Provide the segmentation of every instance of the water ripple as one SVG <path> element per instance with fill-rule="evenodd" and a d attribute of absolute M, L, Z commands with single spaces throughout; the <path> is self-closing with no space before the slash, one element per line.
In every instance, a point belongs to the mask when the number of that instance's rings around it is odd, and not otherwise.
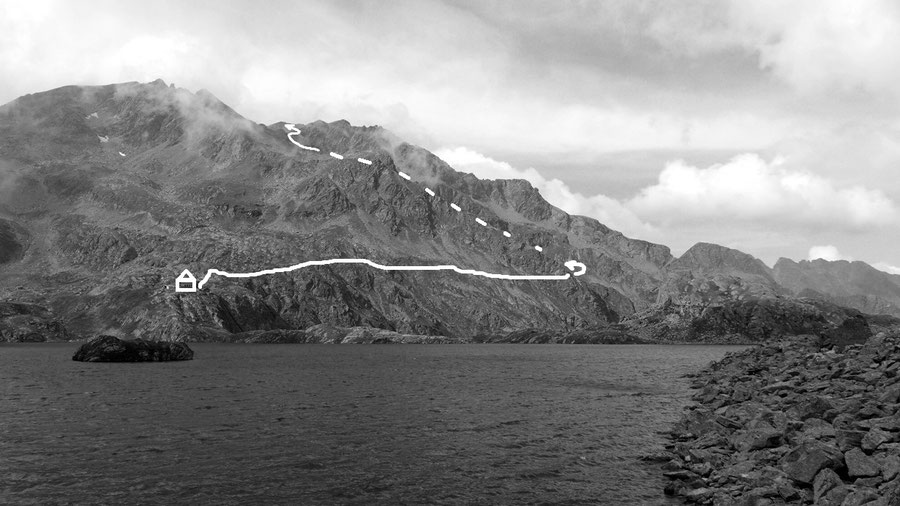
<path fill-rule="evenodd" d="M 636 456 L 658 449 L 664 442 L 658 432 L 669 427 L 688 398 L 687 381 L 680 376 L 722 356 L 730 347 L 474 345 L 432 346 L 195 345 L 196 359 L 190 362 L 147 364 L 87 364 L 70 361 L 74 345 L 0 345 L 0 503 L 33 504 L 113 503 L 286 504 L 665 504 L 659 472 L 637 461 Z"/>

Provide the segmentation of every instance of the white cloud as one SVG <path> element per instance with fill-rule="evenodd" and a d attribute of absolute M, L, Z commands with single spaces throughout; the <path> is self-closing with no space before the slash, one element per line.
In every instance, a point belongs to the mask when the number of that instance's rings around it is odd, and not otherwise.
<path fill-rule="evenodd" d="M 668 163 L 659 176 L 657 183 L 643 189 L 627 203 L 628 207 L 644 220 L 665 224 L 717 219 L 747 222 L 765 222 L 780 226 L 813 226 L 825 228 L 839 227 L 856 231 L 897 223 L 899 214 L 895 203 L 878 190 L 873 190 L 860 186 L 838 187 L 830 180 L 808 172 L 785 169 L 785 159 L 778 158 L 768 163 L 756 154 L 742 154 L 725 163 L 702 169 L 677 161 Z"/>
<path fill-rule="evenodd" d="M 900 267 L 896 266 L 883 262 L 878 262 L 871 265 L 879 270 L 889 273 L 889 274 L 900 275 Z"/>
<path fill-rule="evenodd" d="M 856 236 L 853 244 L 860 244 L 860 235 L 868 231 L 882 237 L 880 231 L 883 226 L 899 223 L 897 206 L 879 191 L 859 187 L 841 188 L 830 180 L 805 172 L 786 169 L 782 159 L 766 162 L 756 154 L 741 155 L 726 163 L 702 169 L 679 162 L 669 162 L 659 175 L 658 182 L 642 189 L 631 199 L 615 199 L 603 194 L 583 195 L 559 179 L 546 177 L 534 168 L 520 169 L 463 147 L 438 150 L 434 153 L 458 170 L 472 173 L 483 179 L 527 179 L 547 201 L 568 213 L 589 216 L 629 236 L 664 243 L 676 250 L 686 248 L 699 241 L 719 242 L 750 251 L 765 251 L 767 259 L 786 255 L 785 247 L 795 251 L 806 241 L 844 239 L 848 231 Z M 831 245 L 816 246 L 809 250 L 809 258 L 850 259 Z"/>
<path fill-rule="evenodd" d="M 522 170 L 513 167 L 508 163 L 495 160 L 464 147 L 451 149 L 440 149 L 434 153 L 457 170 L 471 173 L 482 179 L 524 179 L 530 182 L 549 203 L 570 214 L 589 216 L 614 229 L 634 237 L 647 238 L 657 235 L 655 228 L 640 219 L 619 201 L 601 194 L 586 196 L 573 190 L 564 182 L 558 179 L 547 179 L 533 168 Z"/>
<path fill-rule="evenodd" d="M 807 260 L 823 259 L 829 261 L 845 260 L 852 261 L 852 258 L 846 257 L 839 252 L 838 248 L 832 245 L 822 245 L 810 247 Z"/>
<path fill-rule="evenodd" d="M 895 56 L 900 43 L 900 10 L 895 2 L 888 0 L 849 1 L 841 0 L 798 0 L 787 2 L 776 0 L 733 0 L 731 4 L 731 24 L 743 36 L 745 45 L 758 52 L 760 65 L 804 93 L 843 90 L 897 93 L 896 83 L 900 75 L 900 60 Z"/>

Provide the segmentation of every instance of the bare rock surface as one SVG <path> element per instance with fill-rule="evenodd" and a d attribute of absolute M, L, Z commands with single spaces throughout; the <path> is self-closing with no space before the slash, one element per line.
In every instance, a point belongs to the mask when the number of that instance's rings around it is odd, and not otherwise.
<path fill-rule="evenodd" d="M 73 357 L 73 361 L 92 362 L 153 362 L 191 360 L 194 354 L 192 349 L 184 342 L 153 342 L 140 339 L 130 340 L 124 340 L 110 335 L 101 335 L 83 344 L 76 352 Z"/>

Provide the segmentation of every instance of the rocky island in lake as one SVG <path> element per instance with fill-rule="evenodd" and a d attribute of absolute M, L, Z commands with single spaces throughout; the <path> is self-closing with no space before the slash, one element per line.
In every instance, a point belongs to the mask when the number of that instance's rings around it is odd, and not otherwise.
<path fill-rule="evenodd" d="M 147 341 L 142 339 L 126 340 L 107 335 L 101 335 L 83 344 L 76 352 L 73 357 L 73 361 L 92 362 L 154 362 L 169 361 L 192 360 L 194 354 L 192 349 L 184 342 L 161 342 Z"/>

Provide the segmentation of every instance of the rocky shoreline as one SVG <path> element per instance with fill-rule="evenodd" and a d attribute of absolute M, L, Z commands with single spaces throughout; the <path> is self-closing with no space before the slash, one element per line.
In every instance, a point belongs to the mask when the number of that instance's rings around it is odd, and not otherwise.
<path fill-rule="evenodd" d="M 811 504 L 853 506 L 866 504 L 872 506 L 900 505 L 900 330 L 895 328 L 868 338 L 862 343 L 850 344 L 825 336 L 803 336 L 771 343 L 732 354 L 694 376 L 692 387 L 699 391 L 692 397 L 696 404 L 688 407 L 672 432 L 668 451 L 656 456 L 670 481 L 664 492 L 678 496 L 688 503 L 727 505 Z"/>

